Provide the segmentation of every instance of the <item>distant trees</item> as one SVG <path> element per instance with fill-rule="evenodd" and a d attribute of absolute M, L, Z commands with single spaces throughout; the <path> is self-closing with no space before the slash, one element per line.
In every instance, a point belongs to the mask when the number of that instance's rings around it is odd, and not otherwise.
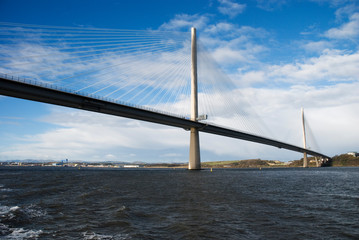
<path fill-rule="evenodd" d="M 337 155 L 332 158 L 332 166 L 359 166 L 359 157 L 357 157 L 347 154 L 340 154 L 342 155 Z"/>
<path fill-rule="evenodd" d="M 303 158 L 301 159 L 292 161 L 288 163 L 284 163 L 279 161 L 267 160 L 255 159 L 245 160 L 227 161 L 207 162 L 203 162 L 202 165 L 203 168 L 255 168 L 278 167 L 303 167 Z M 337 167 L 359 167 L 359 158 L 348 154 L 343 154 L 335 156 L 329 161 L 322 165 L 324 167 L 328 167 L 332 166 Z M 317 167 L 317 165 L 315 157 L 308 157 L 309 167 Z M 318 160 L 320 164 L 321 163 L 319 158 Z"/>

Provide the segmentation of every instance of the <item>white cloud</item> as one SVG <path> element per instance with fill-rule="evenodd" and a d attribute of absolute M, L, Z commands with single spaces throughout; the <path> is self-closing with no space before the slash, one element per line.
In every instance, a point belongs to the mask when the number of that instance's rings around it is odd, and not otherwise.
<path fill-rule="evenodd" d="M 239 78 L 238 85 L 243 86 L 250 86 L 257 83 L 262 83 L 266 81 L 267 77 L 267 73 L 259 70 L 260 71 L 252 71 L 236 74 L 232 74 L 233 78 Z"/>
<path fill-rule="evenodd" d="M 214 50 L 213 54 L 212 52 L 214 58 L 219 62 L 224 65 L 229 63 L 233 63 L 244 62 L 250 60 L 251 60 L 250 55 L 245 54 L 247 53 L 246 51 L 238 50 L 231 49 L 230 47 L 222 47 Z M 249 56 L 249 58 L 247 58 L 248 56 Z"/>
<path fill-rule="evenodd" d="M 357 67 L 359 63 L 359 53 L 326 49 L 320 56 L 305 59 L 300 62 L 281 65 L 268 65 L 256 71 L 246 71 L 246 69 L 239 69 L 237 75 L 232 75 L 234 79 L 241 83 L 241 92 L 251 100 L 251 105 L 259 114 L 272 131 L 274 138 L 300 146 L 301 142 L 300 108 L 304 107 L 307 112 L 308 119 L 321 151 L 331 156 L 340 153 L 346 152 L 357 148 L 356 144 L 359 128 L 356 127 L 359 117 L 357 109 L 359 105 L 359 96 L 354 89 L 359 89 L 359 71 Z M 250 88 L 257 83 L 262 83 L 260 88 Z M 310 146 L 314 148 L 312 140 Z"/>
<path fill-rule="evenodd" d="M 236 27 L 235 25 L 227 22 L 219 22 L 219 23 L 207 26 L 209 27 L 205 29 L 205 32 L 212 34 L 219 34 L 225 32 L 227 33 L 234 30 Z"/>
<path fill-rule="evenodd" d="M 43 119 L 43 121 L 56 125 L 57 127 L 47 131 L 33 135 L 24 136 L 21 144 L 12 147 L 1 151 L 0 155 L 13 159 L 19 158 L 24 159 L 32 158 L 37 159 L 61 159 L 66 158 L 80 160 L 124 160 L 120 157 L 126 154 L 133 158 L 135 157 L 132 153 L 128 153 L 128 150 L 137 152 L 140 148 L 143 151 L 156 151 L 168 148 L 182 148 L 186 146 L 187 135 L 185 131 L 173 128 L 163 126 L 159 127 L 153 124 L 105 115 L 77 110 L 67 110 L 57 107 L 53 107 L 54 111 L 50 115 Z"/>
<path fill-rule="evenodd" d="M 323 52 L 324 50 L 332 48 L 332 46 L 333 44 L 327 41 L 321 40 L 323 41 L 313 41 L 305 43 L 302 46 L 306 51 L 314 53 L 319 53 L 319 54 Z"/>
<path fill-rule="evenodd" d="M 196 14 L 194 15 L 180 14 L 182 15 L 177 15 L 171 20 L 160 27 L 161 30 L 179 30 L 184 29 L 188 30 L 190 27 L 194 26 L 198 28 L 199 41 L 205 45 L 209 49 L 216 61 L 223 65 L 228 64 L 233 64 L 255 62 L 260 54 L 268 50 L 266 47 L 257 43 L 257 39 L 264 39 L 270 37 L 267 31 L 261 28 L 255 28 L 248 26 L 241 26 L 228 22 L 223 22 L 223 21 L 211 23 L 213 20 L 213 16 L 207 14 L 203 15 Z"/>
<path fill-rule="evenodd" d="M 220 4 L 220 5 L 218 8 L 219 12 L 232 18 L 236 17 L 237 15 L 242 13 L 245 9 L 246 8 L 246 4 L 240 4 L 230 0 L 218 0 Z"/>
<path fill-rule="evenodd" d="M 225 68 L 233 67 L 233 65 L 246 64 L 246 65 L 258 62 L 258 58 L 260 55 L 268 50 L 266 47 L 257 43 L 257 39 L 263 39 L 269 35 L 263 28 L 255 28 L 247 26 L 242 26 L 240 27 L 234 24 L 223 22 L 216 23 L 218 24 L 209 25 L 206 31 L 201 36 L 201 42 L 208 48 L 216 62 L 220 63 L 221 66 L 228 66 Z M 198 51 L 202 51 L 200 47 Z"/>
<path fill-rule="evenodd" d="M 243 73 L 240 77 L 241 81 L 248 81 L 248 76 L 252 76 L 252 79 L 256 82 L 265 78 L 269 82 L 278 84 L 281 83 L 286 83 L 299 84 L 297 83 L 315 84 L 320 81 L 331 82 L 337 81 L 341 82 L 352 81 L 358 81 L 359 71 L 357 67 L 359 63 L 359 52 L 351 53 L 346 53 L 345 51 L 333 50 L 326 49 L 321 56 L 307 59 L 302 62 L 280 65 L 272 65 L 257 71 Z"/>
<path fill-rule="evenodd" d="M 196 27 L 198 29 L 204 29 L 209 21 L 209 16 L 207 15 L 200 15 L 196 14 L 194 15 L 182 14 L 178 14 L 172 19 L 168 22 L 161 25 L 159 29 L 162 30 L 188 30 L 192 27 Z"/>
<path fill-rule="evenodd" d="M 300 146 L 302 143 L 300 111 L 301 106 L 305 108 L 306 118 L 315 136 L 321 151 L 326 154 L 332 155 L 348 151 L 351 148 L 355 148 L 359 131 L 357 124 L 359 117 L 359 112 L 356 110 L 359 106 L 359 97 L 354 90 L 359 88 L 359 83 L 351 83 L 349 84 L 341 84 L 320 88 L 304 86 L 293 86 L 288 89 L 262 89 L 246 88 L 241 90 L 249 96 L 252 96 L 252 107 L 256 109 L 262 119 L 271 130 L 276 139 L 291 143 Z M 309 146 L 313 147 L 313 139 L 308 139 Z"/>
<path fill-rule="evenodd" d="M 359 36 L 359 13 L 355 13 L 349 17 L 349 22 L 344 24 L 341 26 L 337 28 L 333 28 L 328 30 L 325 34 L 326 37 L 334 39 L 351 39 L 355 38 Z"/>
<path fill-rule="evenodd" d="M 339 23 L 340 22 L 345 18 L 352 15 L 356 12 L 357 12 L 359 8 L 353 3 L 351 4 L 349 4 L 337 9 L 335 13 L 336 19 Z"/>

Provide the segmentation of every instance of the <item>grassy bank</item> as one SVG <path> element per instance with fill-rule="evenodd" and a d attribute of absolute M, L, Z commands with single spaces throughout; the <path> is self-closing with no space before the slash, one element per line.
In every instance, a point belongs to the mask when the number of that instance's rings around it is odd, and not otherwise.
<path fill-rule="evenodd" d="M 340 154 L 342 155 L 337 155 L 332 158 L 332 162 L 331 166 L 338 167 L 359 167 L 359 157 L 355 157 L 347 154 Z"/>
<path fill-rule="evenodd" d="M 290 167 L 303 167 L 303 159 L 287 162 L 283 162 L 275 160 L 248 159 L 250 160 L 236 160 L 224 161 L 204 162 L 200 163 L 202 168 L 267 168 Z M 332 162 L 327 166 L 342 167 L 359 167 L 359 157 L 355 157 L 347 154 L 343 154 L 332 157 Z M 143 167 L 158 168 L 187 168 L 189 164 L 170 164 L 162 163 L 160 164 L 147 164 Z M 308 157 L 308 167 L 317 167 L 316 162 L 314 157 Z"/>
<path fill-rule="evenodd" d="M 242 160 L 228 161 L 208 162 L 202 162 L 202 164 L 201 164 L 203 168 L 252 168 L 281 167 L 285 167 L 289 164 L 283 162 L 270 160 L 252 159 L 248 160 Z"/>

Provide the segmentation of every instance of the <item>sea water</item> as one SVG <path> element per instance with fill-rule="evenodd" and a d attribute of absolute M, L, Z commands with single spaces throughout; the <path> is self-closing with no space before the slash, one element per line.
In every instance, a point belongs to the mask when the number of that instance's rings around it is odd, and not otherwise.
<path fill-rule="evenodd" d="M 303 169 L 299 168 L 267 169 L 219 169 L 196 171 L 190 171 L 182 169 L 82 169 L 54 167 L 0 167 L 0 239 L 7 239 L 359 239 L 359 168 L 317 168 Z"/>

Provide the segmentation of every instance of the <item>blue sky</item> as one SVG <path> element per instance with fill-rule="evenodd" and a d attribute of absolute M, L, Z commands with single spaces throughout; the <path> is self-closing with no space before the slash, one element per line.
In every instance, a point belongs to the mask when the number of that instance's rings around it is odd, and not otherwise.
<path fill-rule="evenodd" d="M 201 41 L 238 88 L 239 92 L 246 98 L 261 116 L 266 125 L 274 134 L 274 138 L 301 146 L 300 108 L 304 107 L 318 146 L 312 146 L 330 156 L 349 151 L 359 151 L 358 140 L 359 100 L 358 96 L 359 56 L 358 48 L 359 32 L 359 6 L 356 0 L 310 0 L 306 1 L 268 0 L 236 1 L 232 0 L 192 1 L 183 0 L 179 1 L 113 1 L 109 0 L 95 1 L 50 1 L 0 0 L 0 22 L 7 22 L 53 26 L 145 30 L 188 31 L 191 26 L 195 26 Z M 15 159 L 51 159 L 140 161 L 165 162 L 186 162 L 188 157 L 188 132 L 184 131 L 126 119 L 122 119 L 50 105 L 0 96 L 0 160 Z M 202 161 L 255 158 L 286 160 L 300 159 L 299 154 L 241 141 L 202 134 L 201 138 Z M 105 123 L 99 127 L 95 120 Z"/>

